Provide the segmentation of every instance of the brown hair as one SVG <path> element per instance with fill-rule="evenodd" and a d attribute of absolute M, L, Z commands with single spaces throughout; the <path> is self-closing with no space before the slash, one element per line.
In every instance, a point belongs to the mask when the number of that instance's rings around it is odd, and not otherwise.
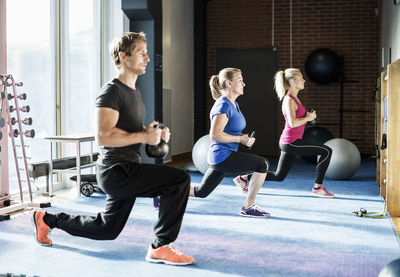
<path fill-rule="evenodd" d="M 134 32 L 127 32 L 113 39 L 109 46 L 109 50 L 112 58 L 116 67 L 119 68 L 121 65 L 121 61 L 120 61 L 118 53 L 120 52 L 124 52 L 125 54 L 129 56 L 131 52 L 135 47 L 138 40 L 142 41 L 147 42 L 146 37 L 146 35 L 142 32 L 138 33 Z"/>

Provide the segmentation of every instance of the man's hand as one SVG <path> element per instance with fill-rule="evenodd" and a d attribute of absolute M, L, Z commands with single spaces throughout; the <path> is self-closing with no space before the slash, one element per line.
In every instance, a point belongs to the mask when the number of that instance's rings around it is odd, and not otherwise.
<path fill-rule="evenodd" d="M 160 143 L 161 139 L 162 129 L 154 127 L 160 123 L 156 121 L 152 121 L 148 126 L 144 128 L 145 134 L 145 140 L 147 144 L 152 145 L 157 145 Z"/>

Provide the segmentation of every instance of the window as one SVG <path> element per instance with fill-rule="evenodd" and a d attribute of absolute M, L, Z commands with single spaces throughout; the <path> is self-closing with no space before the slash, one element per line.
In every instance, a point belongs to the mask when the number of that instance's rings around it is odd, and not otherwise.
<path fill-rule="evenodd" d="M 95 98 L 100 88 L 100 17 L 99 10 L 95 4 L 99 1 L 87 0 L 70 0 L 68 8 L 68 38 L 64 41 L 68 41 L 66 56 L 68 66 L 63 81 L 68 80 L 66 86 L 66 92 L 63 98 L 64 100 L 64 117 L 63 121 L 65 124 L 62 132 L 66 134 L 83 133 L 93 133 L 94 119 L 93 120 Z M 64 155 L 70 155 L 75 154 L 74 145 L 62 145 L 66 148 Z M 88 152 L 89 145 L 83 144 L 83 152 Z"/>
<path fill-rule="evenodd" d="M 32 127 L 24 125 L 25 129 L 35 129 L 35 138 L 26 138 L 28 162 L 48 161 L 49 155 L 49 143 L 43 137 L 57 135 L 57 130 L 61 130 L 61 134 L 92 133 L 94 124 L 93 117 L 95 99 L 100 87 L 100 25 L 100 0 L 12 0 L 7 2 L 7 73 L 12 74 L 16 81 L 23 81 L 24 87 L 18 87 L 18 93 L 26 93 L 27 100 L 18 100 L 19 105 L 30 105 L 30 113 L 21 113 L 22 118 L 31 117 L 33 121 Z M 9 159 L 10 193 L 18 192 L 18 186 L 12 145 L 9 141 Z M 75 155 L 75 151 L 70 144 L 62 145 L 63 155 Z M 57 122 L 56 98 L 61 99 L 61 122 Z M 89 152 L 89 145 L 83 147 L 82 152 Z M 59 63 L 56 53 L 61 53 Z M 57 78 L 57 72 L 61 72 L 60 78 Z M 60 36 L 60 44 L 55 43 Z"/>
<path fill-rule="evenodd" d="M 24 130 L 34 129 L 36 134 L 34 139 L 28 138 L 23 140 L 28 147 L 26 149 L 27 156 L 29 157 L 28 162 L 44 160 L 48 160 L 49 144 L 43 139 L 45 136 L 55 134 L 56 127 L 55 114 L 55 89 L 53 44 L 52 42 L 51 25 L 50 0 L 14 0 L 7 2 L 7 73 L 12 75 L 17 82 L 22 81 L 25 85 L 17 88 L 18 94 L 26 93 L 28 99 L 24 100 L 18 100 L 19 105 L 30 105 L 30 113 L 20 112 L 21 118 L 32 117 L 33 123 L 31 126 L 23 125 Z M 9 159 L 10 193 L 17 192 L 18 186 L 16 174 L 16 169 L 11 142 L 9 139 Z M 11 113 L 11 117 L 16 116 Z"/>

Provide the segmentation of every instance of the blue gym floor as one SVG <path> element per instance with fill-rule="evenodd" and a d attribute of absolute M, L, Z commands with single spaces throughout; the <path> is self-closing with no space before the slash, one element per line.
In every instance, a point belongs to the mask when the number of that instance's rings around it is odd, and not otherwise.
<path fill-rule="evenodd" d="M 338 197 L 334 199 L 315 198 L 310 196 L 314 175 L 314 165 L 298 160 L 285 182 L 265 182 L 257 198 L 257 204 L 272 214 L 266 219 L 243 218 L 237 214 L 245 198 L 236 188 L 230 178 L 225 178 L 220 186 L 206 199 L 196 199 L 190 198 L 179 237 L 175 244 L 187 254 L 195 257 L 196 265 L 183 267 L 150 264 L 144 260 L 148 246 L 153 240 L 152 232 L 157 213 L 153 208 L 151 199 L 138 199 L 125 228 L 115 241 L 98 241 L 73 237 L 57 229 L 52 231 L 53 247 L 44 247 L 34 243 L 29 213 L 23 214 L 6 221 L 0 222 L 0 275 L 7 273 L 57 277 L 86 276 L 266 276 L 377 276 L 384 265 L 400 256 L 400 249 L 397 236 L 389 216 L 379 219 L 354 217 L 351 212 L 363 207 L 370 211 L 382 212 L 384 204 L 375 181 L 375 164 L 371 161 L 363 162 L 360 169 L 352 179 L 345 181 L 325 180 L 325 186 Z M 103 209 L 105 198 L 103 194 L 97 193 L 90 198 L 84 197 L 47 209 L 52 212 L 62 211 L 74 214 L 94 214 Z M 199 183 L 203 175 L 192 174 L 192 183 Z"/>

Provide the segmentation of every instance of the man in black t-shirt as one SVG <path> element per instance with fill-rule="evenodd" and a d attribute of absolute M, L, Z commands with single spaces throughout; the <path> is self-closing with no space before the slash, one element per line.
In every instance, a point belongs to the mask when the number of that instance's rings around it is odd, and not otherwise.
<path fill-rule="evenodd" d="M 170 132 L 168 128 L 159 129 L 153 126 L 159 123 L 154 121 L 144 127 L 145 110 L 140 91 L 136 89 L 136 83 L 138 76 L 145 73 L 147 64 L 150 60 L 147 54 L 147 46 L 145 34 L 129 32 L 123 34 L 114 40 L 110 46 L 111 55 L 119 72 L 118 76 L 103 87 L 96 101 L 97 113 L 97 127 L 96 140 L 100 147 L 100 156 L 97 162 L 97 182 L 107 196 L 105 211 L 93 216 L 78 215 L 74 216 L 63 213 L 51 214 L 44 211 L 34 211 L 33 220 L 36 240 L 42 245 L 51 246 L 52 242 L 49 236 L 49 230 L 53 228 L 59 228 L 72 235 L 100 240 L 112 240 L 118 237 L 127 221 L 135 201 L 136 197 L 153 197 L 160 196 L 159 211 L 159 218 L 154 227 L 155 239 L 149 246 L 146 260 L 150 262 L 164 263 L 175 265 L 186 265 L 194 263 L 194 258 L 185 255 L 172 245 L 179 233 L 189 194 L 190 176 L 183 170 L 162 165 L 148 164 L 142 164 L 140 160 L 140 146 L 144 143 L 156 146 L 162 139 L 168 142 L 170 137 Z"/>

